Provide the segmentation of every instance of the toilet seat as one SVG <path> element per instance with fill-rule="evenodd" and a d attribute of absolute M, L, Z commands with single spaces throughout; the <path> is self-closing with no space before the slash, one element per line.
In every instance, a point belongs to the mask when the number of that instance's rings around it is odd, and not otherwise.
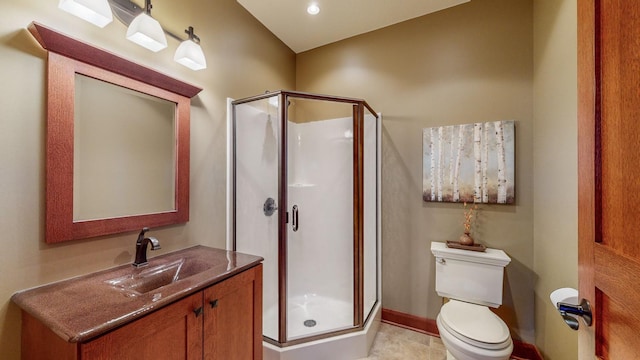
<path fill-rule="evenodd" d="M 439 315 L 440 323 L 451 335 L 468 344 L 480 348 L 490 350 L 499 350 L 507 348 L 512 345 L 509 329 L 505 323 L 485 306 L 473 304 L 455 300 L 451 300 L 442 307 Z"/>

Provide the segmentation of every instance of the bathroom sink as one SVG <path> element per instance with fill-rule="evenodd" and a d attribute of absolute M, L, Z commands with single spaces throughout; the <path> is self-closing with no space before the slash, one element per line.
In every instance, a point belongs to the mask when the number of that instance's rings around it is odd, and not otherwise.
<path fill-rule="evenodd" d="M 117 289 L 123 290 L 137 294 L 144 294 L 200 273 L 210 268 L 210 264 L 200 261 L 192 259 L 182 258 L 171 262 L 140 269 L 132 268 L 131 273 L 111 279 L 105 281 L 105 283 Z"/>

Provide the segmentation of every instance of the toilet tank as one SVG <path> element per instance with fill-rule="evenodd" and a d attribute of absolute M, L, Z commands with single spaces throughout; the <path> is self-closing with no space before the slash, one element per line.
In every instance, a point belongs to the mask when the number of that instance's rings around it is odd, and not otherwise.
<path fill-rule="evenodd" d="M 436 259 L 436 291 L 440 296 L 496 308 L 502 304 L 504 267 L 512 260 L 503 250 L 488 249 L 484 252 L 448 248 L 445 243 L 437 242 L 431 242 L 431 250 Z"/>

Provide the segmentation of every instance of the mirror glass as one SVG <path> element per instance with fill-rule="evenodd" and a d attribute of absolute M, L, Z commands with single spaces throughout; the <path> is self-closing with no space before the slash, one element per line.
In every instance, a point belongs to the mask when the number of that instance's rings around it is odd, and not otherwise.
<path fill-rule="evenodd" d="M 74 120 L 73 204 L 73 220 L 78 221 L 163 212 L 175 210 L 175 146 L 176 142 L 175 125 L 176 103 L 77 73 L 75 77 Z"/>

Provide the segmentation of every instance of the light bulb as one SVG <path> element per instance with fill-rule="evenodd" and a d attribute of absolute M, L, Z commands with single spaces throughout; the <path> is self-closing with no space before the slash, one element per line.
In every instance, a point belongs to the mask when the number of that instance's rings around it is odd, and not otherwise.
<path fill-rule="evenodd" d="M 320 12 L 320 8 L 319 7 L 316 3 L 313 3 L 308 6 L 307 11 L 309 14 L 314 15 L 318 14 Z"/>

